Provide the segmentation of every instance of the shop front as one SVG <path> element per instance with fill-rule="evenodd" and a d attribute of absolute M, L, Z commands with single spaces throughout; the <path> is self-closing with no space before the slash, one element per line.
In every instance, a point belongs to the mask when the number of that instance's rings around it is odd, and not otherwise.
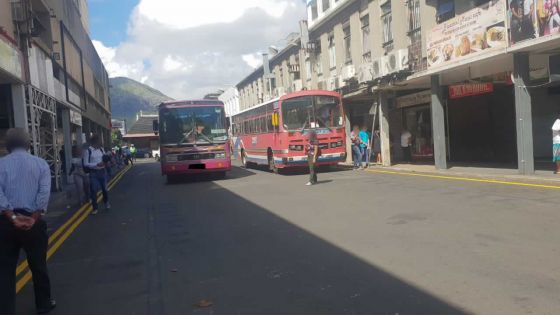
<path fill-rule="evenodd" d="M 400 137 L 403 132 L 407 131 L 411 133 L 412 137 L 412 156 L 413 162 L 433 163 L 434 156 L 432 127 L 431 104 L 431 92 L 429 90 L 402 96 L 396 98 L 395 106 L 396 110 L 391 114 L 397 118 L 393 120 L 396 128 L 392 128 L 392 132 L 394 140 L 394 147 L 400 147 Z M 395 154 L 402 158 L 402 154 Z"/>

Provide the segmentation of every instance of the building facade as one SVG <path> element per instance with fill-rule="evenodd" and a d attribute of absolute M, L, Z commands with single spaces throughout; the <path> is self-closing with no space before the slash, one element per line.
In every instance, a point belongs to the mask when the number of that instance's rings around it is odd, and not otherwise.
<path fill-rule="evenodd" d="M 304 89 L 322 89 L 339 91 L 343 94 L 348 128 L 355 125 L 380 130 L 384 165 L 390 165 L 402 160 L 401 133 L 407 129 L 413 136 L 413 157 L 415 162 L 432 164 L 439 169 L 446 169 L 450 164 L 473 165 L 492 165 L 516 168 L 523 174 L 531 174 L 541 161 L 544 166 L 551 155 L 550 128 L 560 110 L 559 83 L 555 81 L 560 43 L 560 26 L 554 16 L 555 12 L 538 0 L 527 0 L 529 5 L 510 8 L 511 1 L 499 0 L 310 0 L 307 7 L 308 19 L 300 24 L 301 35 L 269 60 L 265 56 L 263 67 L 256 70 L 238 84 L 241 109 L 249 108 L 281 94 Z"/>
<path fill-rule="evenodd" d="M 110 104 L 107 72 L 92 43 L 89 34 L 87 3 L 83 0 L 16 0 L 0 2 L 0 48 L 2 57 L 0 63 L 0 106 L 4 120 L 0 127 L 2 136 L 9 127 L 20 127 L 25 129 L 32 135 L 32 153 L 45 158 L 51 167 L 54 187 L 59 189 L 65 180 L 63 175 L 69 173 L 72 146 L 81 144 L 95 133 L 101 136 L 105 145 L 110 145 Z"/>

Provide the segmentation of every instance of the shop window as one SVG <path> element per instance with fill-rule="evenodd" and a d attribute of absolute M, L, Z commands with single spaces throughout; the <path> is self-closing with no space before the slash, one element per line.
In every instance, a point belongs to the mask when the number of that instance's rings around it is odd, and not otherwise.
<path fill-rule="evenodd" d="M 455 5 L 454 0 L 438 0 L 436 18 L 437 24 L 442 23 L 454 17 L 455 17 Z"/>

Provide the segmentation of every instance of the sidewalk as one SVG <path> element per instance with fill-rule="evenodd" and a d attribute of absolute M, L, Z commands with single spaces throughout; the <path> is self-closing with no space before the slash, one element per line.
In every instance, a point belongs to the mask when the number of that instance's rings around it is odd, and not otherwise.
<path fill-rule="evenodd" d="M 560 175 L 556 175 L 549 171 L 537 170 L 534 175 L 520 175 L 517 169 L 482 167 L 475 167 L 453 166 L 446 170 L 437 170 L 433 165 L 421 164 L 396 164 L 389 167 L 377 166 L 370 166 L 370 170 L 379 170 L 405 172 L 445 176 L 476 178 L 491 180 L 506 181 L 514 181 L 526 183 L 530 183 L 550 185 L 560 185 Z"/>

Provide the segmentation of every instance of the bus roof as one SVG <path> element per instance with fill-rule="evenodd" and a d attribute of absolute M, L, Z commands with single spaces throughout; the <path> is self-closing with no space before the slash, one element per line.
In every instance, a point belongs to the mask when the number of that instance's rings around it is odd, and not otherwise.
<path fill-rule="evenodd" d="M 286 94 L 280 97 L 273 99 L 267 101 L 241 111 L 234 116 L 250 111 L 265 105 L 279 101 L 283 101 L 289 99 L 297 97 L 308 96 L 326 96 L 341 97 L 340 93 L 331 91 L 323 90 L 305 90 Z"/>
<path fill-rule="evenodd" d="M 166 101 L 160 104 L 159 107 L 172 107 L 179 106 L 177 107 L 190 106 L 224 106 L 224 102 L 217 100 L 175 100 L 173 101 Z"/>

